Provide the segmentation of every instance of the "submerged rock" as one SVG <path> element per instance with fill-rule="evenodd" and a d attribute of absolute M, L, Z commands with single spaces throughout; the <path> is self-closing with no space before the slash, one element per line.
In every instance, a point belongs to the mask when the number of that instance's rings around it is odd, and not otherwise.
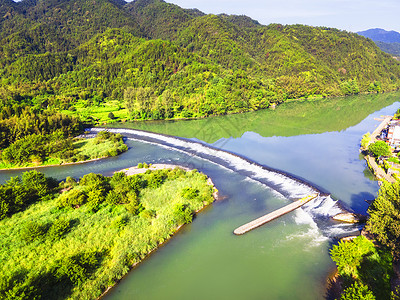
<path fill-rule="evenodd" d="M 367 217 L 363 215 L 359 214 L 351 213 L 340 213 L 332 217 L 334 220 L 342 222 L 351 223 L 358 223 L 365 222 L 367 219 Z"/>

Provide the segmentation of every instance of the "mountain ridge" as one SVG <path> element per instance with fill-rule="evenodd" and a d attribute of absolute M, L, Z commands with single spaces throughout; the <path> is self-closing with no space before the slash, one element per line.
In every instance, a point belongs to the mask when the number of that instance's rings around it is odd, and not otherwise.
<path fill-rule="evenodd" d="M 373 29 L 369 29 L 364 31 L 356 32 L 359 34 L 363 36 L 371 39 L 376 42 L 393 43 L 400 43 L 400 33 L 393 30 L 391 31 L 387 31 L 383 29 L 379 28 L 375 28 Z"/>
<path fill-rule="evenodd" d="M 82 105 L 100 107 L 119 101 L 118 107 L 124 107 L 130 112 L 124 117 L 136 119 L 154 119 L 199 117 L 256 110 L 290 99 L 346 95 L 362 92 L 379 92 L 397 89 L 400 85 L 400 64 L 379 49 L 372 41 L 353 33 L 332 28 L 274 24 L 265 26 L 246 16 L 207 15 L 195 9 L 184 9 L 161 0 L 138 0 L 128 3 L 121 0 L 24 0 L 17 3 L 7 1 L 1 8 L 11 11 L 10 16 L 0 20 L 0 88 L 0 97 L 11 99 L 17 98 L 36 99 L 44 96 L 49 106 L 59 109 L 73 110 Z M 47 95 L 43 96 L 32 87 L 46 86 Z M 151 100 L 145 102 L 144 95 Z"/>

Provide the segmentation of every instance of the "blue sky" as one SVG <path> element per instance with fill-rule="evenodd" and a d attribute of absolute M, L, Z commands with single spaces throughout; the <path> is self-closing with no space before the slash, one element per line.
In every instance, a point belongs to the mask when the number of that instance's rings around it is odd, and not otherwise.
<path fill-rule="evenodd" d="M 400 0 L 278 0 L 212 0 L 165 0 L 168 2 L 176 4 L 184 8 L 197 8 L 203 12 L 217 14 L 222 13 L 242 15 L 247 15 L 265 25 L 272 23 L 291 24 L 303 24 L 315 26 L 327 26 L 355 32 L 373 28 L 382 28 L 386 30 L 394 30 L 400 32 Z"/>

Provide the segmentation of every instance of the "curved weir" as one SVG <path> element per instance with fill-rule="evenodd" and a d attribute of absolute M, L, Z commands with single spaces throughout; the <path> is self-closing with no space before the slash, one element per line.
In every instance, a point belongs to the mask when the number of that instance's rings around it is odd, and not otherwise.
<path fill-rule="evenodd" d="M 302 210 L 312 217 L 312 218 L 325 237 L 336 237 L 353 232 L 359 229 L 354 224 L 338 224 L 331 221 L 331 217 L 344 211 L 339 202 L 331 198 L 329 194 L 307 182 L 290 174 L 261 165 L 241 156 L 216 148 L 206 144 L 188 139 L 150 132 L 132 129 L 100 128 L 91 128 L 88 133 L 94 133 L 105 130 L 115 133 L 119 133 L 130 139 L 153 144 L 170 149 L 188 154 L 191 157 L 197 157 L 229 170 L 245 176 L 250 179 L 268 187 L 289 204 L 293 201 L 306 197 L 312 194 L 318 194 L 318 196 L 302 206 Z M 176 161 L 176 164 L 191 168 L 190 158 L 186 161 Z"/>

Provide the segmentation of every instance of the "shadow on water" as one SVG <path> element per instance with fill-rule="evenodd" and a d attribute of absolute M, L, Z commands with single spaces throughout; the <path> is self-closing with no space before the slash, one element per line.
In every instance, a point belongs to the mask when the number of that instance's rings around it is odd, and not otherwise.
<path fill-rule="evenodd" d="M 275 110 L 267 109 L 249 113 L 214 117 L 194 120 L 130 122 L 126 123 L 112 123 L 110 127 L 128 128 L 155 132 L 189 138 L 196 138 L 208 143 L 213 143 L 223 138 L 237 138 L 249 131 L 255 132 L 264 137 L 281 136 L 295 136 L 307 134 L 316 134 L 326 132 L 341 131 L 359 123 L 372 113 L 397 101 L 400 96 L 400 92 L 395 93 L 377 94 L 353 96 L 337 98 L 306 100 L 299 100 L 281 104 Z"/>
<path fill-rule="evenodd" d="M 375 195 L 368 192 L 361 192 L 357 194 L 353 194 L 351 197 L 352 205 L 352 209 L 357 212 L 363 210 L 365 206 L 365 202 L 369 203 L 375 199 Z"/>

